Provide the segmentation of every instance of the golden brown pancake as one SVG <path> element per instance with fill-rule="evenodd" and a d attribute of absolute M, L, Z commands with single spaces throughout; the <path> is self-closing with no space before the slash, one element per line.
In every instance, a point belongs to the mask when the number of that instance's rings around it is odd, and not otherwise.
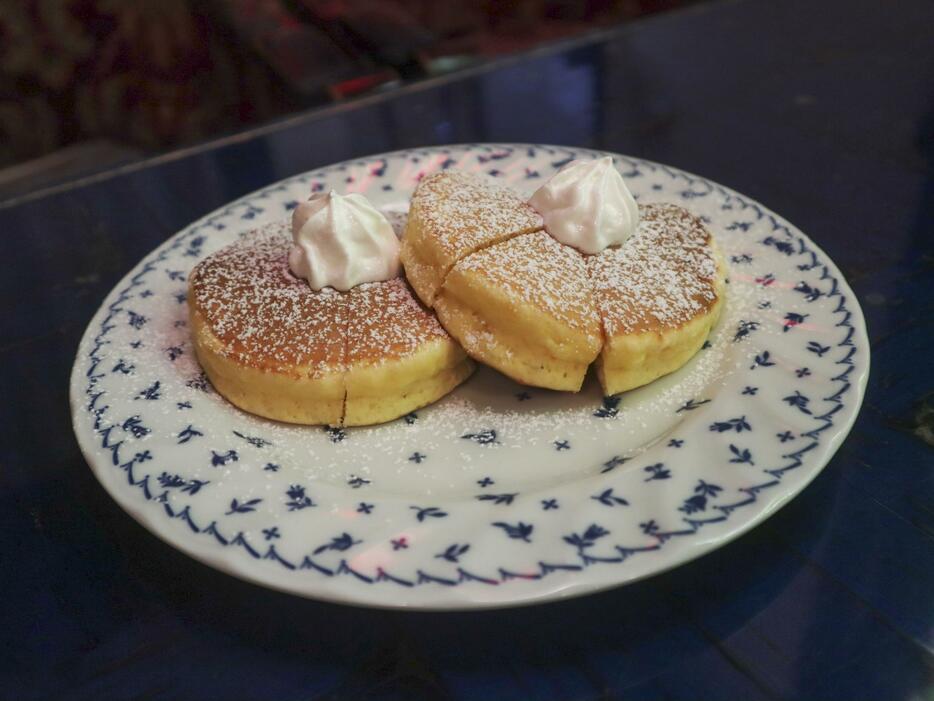
<path fill-rule="evenodd" d="M 699 350 L 719 316 L 724 296 L 725 267 L 715 247 L 712 236 L 700 219 L 681 207 L 671 204 L 640 205 L 640 223 L 635 233 L 622 245 L 586 258 L 595 302 L 603 325 L 604 345 L 596 365 L 598 376 L 607 395 L 638 387 L 679 368 Z"/>
<path fill-rule="evenodd" d="M 430 175 L 421 181 L 412 196 L 401 254 L 408 281 L 426 305 L 432 306 L 436 295 L 451 268 L 466 256 L 483 248 L 517 235 L 540 229 L 542 225 L 541 217 L 517 194 L 483 174 L 448 170 Z"/>
<path fill-rule="evenodd" d="M 291 241 L 288 221 L 265 226 L 200 262 L 189 279 L 189 306 L 193 338 L 199 360 L 216 389 L 236 406 L 255 414 L 289 423 L 351 425 L 387 421 L 438 399 L 470 375 L 473 367 L 462 351 L 441 328 L 433 314 L 421 307 L 402 279 L 359 286 L 346 294 L 326 288 L 318 293 L 290 272 L 287 259 Z"/>
<path fill-rule="evenodd" d="M 593 303 L 584 256 L 572 248 L 562 245 L 542 230 L 518 236 L 471 254 L 452 268 L 435 300 L 435 309 L 442 324 L 472 357 L 490 365 L 519 382 L 553 389 L 576 391 L 580 389 L 588 367 L 597 356 L 602 344 L 600 322 Z"/>
<path fill-rule="evenodd" d="M 537 227 L 537 220 L 519 205 L 518 194 L 490 196 L 490 183 L 457 171 L 446 171 L 425 180 L 415 192 L 402 249 L 405 272 L 425 303 L 434 306 L 444 327 L 461 343 L 468 354 L 522 383 L 555 389 L 577 391 L 592 360 L 606 395 L 643 385 L 682 366 L 700 347 L 719 316 L 724 294 L 725 267 L 702 221 L 677 205 L 645 205 L 640 208 L 641 224 L 624 245 L 588 257 L 558 242 Z M 499 219 L 490 211 L 504 206 Z"/>

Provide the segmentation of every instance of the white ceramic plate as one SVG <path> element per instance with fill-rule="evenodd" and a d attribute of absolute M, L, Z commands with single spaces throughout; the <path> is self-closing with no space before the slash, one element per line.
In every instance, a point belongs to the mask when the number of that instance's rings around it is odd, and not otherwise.
<path fill-rule="evenodd" d="M 762 521 L 806 486 L 825 465 L 856 419 L 868 373 L 869 351 L 862 315 L 853 294 L 832 262 L 801 232 L 758 204 L 714 183 L 669 167 L 617 155 L 616 164 L 640 201 L 674 201 L 705 217 L 731 264 L 727 306 L 708 344 L 683 370 L 641 389 L 605 400 L 591 377 L 578 395 L 524 388 L 485 368 L 441 402 L 384 426 L 339 430 L 282 425 L 240 412 L 213 392 L 193 357 L 186 326 L 186 276 L 197 261 L 259 224 L 287 216 L 298 201 L 323 188 L 363 192 L 380 206 L 403 211 L 416 182 L 425 173 L 449 167 L 483 171 L 530 192 L 570 159 L 605 155 L 585 150 L 533 145 L 475 145 L 410 150 L 343 163 L 283 181 L 232 203 L 177 234 L 144 260 L 113 290 L 92 320 L 78 350 L 71 383 L 75 433 L 96 477 L 126 511 L 167 543 L 219 569 L 269 587 L 319 599 L 374 606 L 437 609 L 516 605 L 588 593 L 666 570 L 720 546 Z"/>

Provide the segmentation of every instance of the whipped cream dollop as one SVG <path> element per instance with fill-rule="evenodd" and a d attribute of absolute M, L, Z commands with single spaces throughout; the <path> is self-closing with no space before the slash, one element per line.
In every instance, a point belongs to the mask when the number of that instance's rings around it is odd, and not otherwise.
<path fill-rule="evenodd" d="M 638 205 L 614 165 L 611 156 L 593 160 L 575 160 L 563 168 L 533 194 L 528 203 L 543 217 L 546 231 L 560 242 L 573 247 L 586 254 L 596 254 L 608 247 L 623 244 L 635 231 L 639 222 Z"/>
<path fill-rule="evenodd" d="M 333 191 L 314 195 L 310 200 L 300 204 L 293 212 L 292 221 L 293 244 L 289 257 L 289 268 L 294 275 L 306 279 L 313 289 L 318 290 L 328 286 L 344 292 L 362 283 L 385 281 L 398 276 L 400 271 L 399 253 L 400 244 L 388 220 L 360 194 L 341 195 Z"/>

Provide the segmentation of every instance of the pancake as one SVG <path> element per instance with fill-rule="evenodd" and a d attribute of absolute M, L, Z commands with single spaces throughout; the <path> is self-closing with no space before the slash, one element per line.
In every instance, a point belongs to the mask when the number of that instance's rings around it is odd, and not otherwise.
<path fill-rule="evenodd" d="M 189 279 L 189 311 L 194 343 L 199 361 L 217 391 L 241 409 L 270 419 L 303 424 L 359 425 L 391 420 L 444 396 L 471 373 L 471 362 L 439 325 L 433 314 L 421 307 L 402 279 L 364 285 L 343 293 L 326 288 L 318 293 L 290 272 L 287 259 L 292 240 L 288 220 L 258 229 L 198 264 Z"/>
<path fill-rule="evenodd" d="M 578 391 L 592 361 L 607 396 L 638 387 L 681 367 L 699 350 L 717 319 L 723 302 L 726 268 L 703 221 L 677 205 L 653 204 L 640 206 L 641 224 L 624 244 L 590 256 L 562 244 L 537 227 L 537 220 L 518 204 L 520 197 L 499 186 L 496 198 L 490 197 L 491 185 L 468 174 L 449 171 L 428 178 L 415 192 L 401 256 L 407 276 L 425 303 L 434 307 L 442 324 L 473 358 L 488 364 L 519 382 L 552 389 Z M 489 210 L 506 205 L 498 220 Z"/>
<path fill-rule="evenodd" d="M 574 249 L 561 244 L 543 231 L 518 236 L 471 254 L 452 268 L 435 300 L 435 309 L 442 324 L 472 357 L 493 367 L 521 383 L 554 389 L 576 391 L 580 389 L 588 367 L 600 351 L 602 343 L 600 323 L 592 299 L 584 256 Z"/>
<path fill-rule="evenodd" d="M 640 205 L 640 224 L 632 236 L 621 246 L 586 258 L 595 303 L 603 326 L 604 345 L 596 364 L 597 373 L 606 395 L 616 394 L 648 383 L 681 367 L 699 350 L 719 316 L 723 304 L 726 269 L 709 232 L 700 219 L 681 207 L 670 204 Z"/>
<path fill-rule="evenodd" d="M 540 229 L 542 225 L 541 217 L 518 195 L 486 175 L 453 170 L 445 170 L 426 177 L 419 184 L 412 197 L 400 255 L 409 282 L 425 305 L 432 306 L 436 295 L 448 273 L 455 264 L 470 254 L 511 237 Z"/>
<path fill-rule="evenodd" d="M 472 362 L 444 330 L 434 315 L 420 304 L 402 277 L 385 282 L 364 284 L 351 289 L 347 294 L 346 374 L 344 380 L 346 395 L 344 421 L 345 425 L 362 425 L 383 422 L 435 401 L 465 380 L 473 370 Z"/>

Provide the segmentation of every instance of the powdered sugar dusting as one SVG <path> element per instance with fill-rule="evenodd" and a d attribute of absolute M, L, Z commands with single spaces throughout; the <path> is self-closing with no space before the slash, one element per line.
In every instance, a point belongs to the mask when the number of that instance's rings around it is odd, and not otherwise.
<path fill-rule="evenodd" d="M 352 289 L 348 294 L 347 336 L 348 340 L 347 360 L 350 365 L 360 362 L 383 362 L 411 355 L 432 340 L 448 338 L 447 334 L 439 324 L 434 314 L 425 309 L 416 299 L 405 281 L 400 277 L 386 282 L 364 284 Z"/>
<path fill-rule="evenodd" d="M 360 285 L 345 294 L 326 287 L 319 292 L 290 273 L 287 260 L 291 242 L 288 220 L 255 230 L 200 262 L 191 275 L 191 295 L 195 308 L 201 311 L 213 333 L 224 343 L 227 355 L 246 365 L 285 372 L 297 366 L 309 366 L 313 376 L 345 371 L 350 363 L 383 361 L 411 355 L 427 342 L 448 336 L 435 317 L 418 302 L 403 278 Z"/>
<path fill-rule="evenodd" d="M 542 228 L 542 218 L 514 192 L 486 175 L 452 170 L 437 173 L 424 179 L 419 185 L 412 198 L 411 209 L 450 261 L 454 262 L 473 251 L 519 233 Z"/>
<path fill-rule="evenodd" d="M 599 334 L 599 324 L 592 299 L 584 256 L 572 248 L 561 244 L 544 232 L 535 232 L 519 236 L 482 250 L 464 259 L 454 268 L 484 276 L 491 285 L 507 290 L 514 299 L 543 310 L 555 319 L 573 329 Z"/>
<path fill-rule="evenodd" d="M 285 372 L 295 366 L 311 366 L 313 376 L 342 371 L 344 367 L 343 327 L 346 303 L 343 295 L 329 288 L 317 292 L 311 289 L 306 281 L 297 278 L 289 271 L 287 258 L 291 242 L 289 222 L 282 221 L 260 228 L 207 258 L 194 269 L 190 280 L 191 299 L 196 309 L 202 313 L 212 331 L 224 343 L 226 355 L 246 365 Z"/>
<path fill-rule="evenodd" d="M 641 222 L 635 234 L 618 248 L 609 248 L 586 260 L 596 302 L 607 337 L 657 328 L 676 328 L 704 312 L 715 303 L 717 266 L 710 235 L 700 219 L 681 207 L 670 204 L 648 204 L 640 207 Z"/>

